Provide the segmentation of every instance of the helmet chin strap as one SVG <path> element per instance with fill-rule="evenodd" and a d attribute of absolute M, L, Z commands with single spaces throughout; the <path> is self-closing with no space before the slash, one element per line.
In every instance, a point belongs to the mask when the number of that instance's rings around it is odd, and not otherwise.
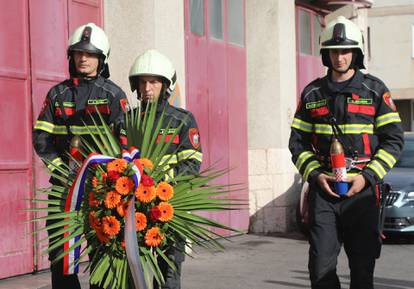
<path fill-rule="evenodd" d="M 168 88 L 167 90 L 167 85 L 163 80 L 163 84 L 161 89 L 160 98 L 167 100 L 170 96 L 171 95 L 167 92 Z"/>

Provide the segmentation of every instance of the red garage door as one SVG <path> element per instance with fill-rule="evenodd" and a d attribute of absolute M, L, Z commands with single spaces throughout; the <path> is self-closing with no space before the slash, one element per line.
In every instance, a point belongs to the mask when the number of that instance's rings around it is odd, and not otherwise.
<path fill-rule="evenodd" d="M 186 65 L 187 108 L 194 113 L 198 121 L 203 149 L 203 168 L 217 163 L 220 167 L 231 167 L 235 169 L 221 179 L 219 183 L 243 183 L 247 189 L 248 180 L 247 173 L 247 109 L 246 86 L 246 53 L 244 37 L 245 28 L 245 0 L 185 0 Z M 247 230 L 249 217 L 248 210 L 210 214 L 210 216 L 232 226 L 240 229 Z M 248 199 L 248 189 L 237 192 L 234 197 Z"/>
<path fill-rule="evenodd" d="M 319 35 L 322 28 L 321 23 L 322 16 L 311 10 L 296 5 L 296 24 L 297 70 L 297 87 L 298 99 L 302 91 L 309 83 L 318 77 L 322 77 L 325 73 L 325 69 L 322 63 L 319 51 Z"/>
<path fill-rule="evenodd" d="M 92 21 L 98 24 L 102 24 L 102 0 L 44 0 L 40 2 L 25 0 L 7 1 L 7 9 L 0 9 L 0 91 L 2 92 L 0 110 L 0 121 L 2 128 L 0 143 L 0 234 L 2 238 L 0 245 L 0 278 L 31 272 L 48 266 L 47 258 L 40 256 L 40 249 L 32 235 L 33 229 L 32 224 L 25 223 L 31 216 L 22 210 L 30 206 L 29 199 L 33 197 L 35 189 L 47 186 L 48 177 L 43 165 L 32 151 L 31 128 L 39 112 L 45 96 L 50 87 L 67 77 L 66 45 L 69 33 L 78 25 Z"/>
<path fill-rule="evenodd" d="M 28 219 L 28 214 L 22 211 L 29 206 L 27 199 L 31 196 L 32 186 L 32 151 L 30 137 L 31 129 L 30 60 L 29 50 L 28 5 L 27 0 L 17 0 L 15 1 L 7 1 L 7 9 L 0 9 L 0 90 L 1 94 L 0 117 L 1 130 L 0 145 L 0 234 L 1 238 L 0 247 L 0 277 L 5 277 L 21 273 L 33 271 L 33 239 L 30 234 L 32 229 L 30 225 L 23 222 Z"/>

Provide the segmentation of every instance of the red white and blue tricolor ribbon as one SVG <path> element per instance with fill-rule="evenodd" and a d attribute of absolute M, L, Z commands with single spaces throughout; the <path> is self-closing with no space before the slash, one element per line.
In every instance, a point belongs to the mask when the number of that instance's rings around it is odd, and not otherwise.
<path fill-rule="evenodd" d="M 92 165 L 108 163 L 116 158 L 113 157 L 92 153 L 84 162 L 74 180 L 73 184 L 70 189 L 65 205 L 65 212 L 79 211 L 80 209 L 83 197 L 85 184 L 88 172 L 88 167 Z M 63 273 L 66 275 L 78 273 L 79 268 L 78 266 L 81 247 L 80 245 L 64 256 L 63 265 Z M 139 158 L 139 151 L 133 147 L 128 151 L 123 151 L 122 157 L 129 162 L 132 162 L 135 158 Z M 135 184 L 135 188 L 138 187 L 141 177 L 139 170 L 133 163 L 132 168 L 134 172 L 132 176 Z M 66 252 L 80 239 L 81 235 L 78 235 L 64 243 L 64 251 Z M 64 237 L 67 237 L 71 232 L 64 233 Z"/>

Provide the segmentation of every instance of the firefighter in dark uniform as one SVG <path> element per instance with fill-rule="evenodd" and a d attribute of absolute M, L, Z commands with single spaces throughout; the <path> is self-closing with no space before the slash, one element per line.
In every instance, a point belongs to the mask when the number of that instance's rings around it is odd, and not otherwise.
<path fill-rule="evenodd" d="M 58 167 L 65 164 L 73 165 L 73 161 L 68 158 L 67 154 L 70 150 L 70 143 L 79 140 L 80 135 L 86 136 L 89 132 L 86 126 L 94 131 L 93 121 L 89 115 L 98 120 L 97 110 L 100 112 L 106 123 L 110 125 L 118 135 L 122 143 L 126 144 L 125 132 L 123 128 L 125 106 L 127 102 L 126 94 L 118 86 L 108 79 L 109 71 L 107 62 L 110 48 L 107 36 L 104 31 L 93 23 L 88 23 L 77 28 L 70 38 L 67 52 L 69 64 L 70 79 L 64 81 L 51 88 L 47 95 L 33 130 L 33 143 L 35 150 L 49 168 L 51 172 L 59 174 Z M 63 262 L 61 261 L 51 266 L 52 289 L 72 289 L 81 288 L 76 274 L 70 275 L 63 275 Z M 49 259 L 52 260 L 63 251 L 63 247 L 49 252 Z M 60 181 L 52 177 L 50 181 L 52 184 L 61 185 Z M 60 220 L 48 220 L 46 225 L 50 225 Z M 58 229 L 56 229 L 48 231 L 49 235 Z M 99 288 L 94 285 L 90 288 Z"/>
<path fill-rule="evenodd" d="M 149 103 L 157 102 L 157 111 L 155 124 L 163 112 L 165 113 L 161 133 L 170 124 L 165 141 L 168 141 L 183 122 L 183 125 L 178 133 L 174 138 L 166 154 L 163 158 L 168 172 L 166 179 L 179 175 L 198 174 L 202 159 L 202 155 L 200 139 L 198 128 L 194 117 L 189 111 L 169 105 L 168 99 L 173 92 L 176 85 L 176 72 L 172 64 L 168 58 L 155 50 L 148 50 L 136 58 L 130 70 L 129 79 L 132 91 L 137 91 L 138 98 L 144 106 Z M 161 258 L 159 263 L 166 283 L 161 288 L 176 289 L 181 289 L 181 265 L 184 260 L 185 240 L 182 240 L 170 245 L 174 245 L 167 251 L 167 255 L 174 263 L 176 267 L 176 271 L 172 270 Z M 155 288 L 158 288 L 155 282 Z M 177 235 L 177 239 L 181 238 Z"/>
<path fill-rule="evenodd" d="M 381 243 L 379 224 L 379 195 L 378 184 L 397 161 L 403 146 L 403 132 L 399 115 L 392 101 L 389 91 L 382 81 L 368 74 L 364 74 L 358 69 L 363 69 L 363 41 L 362 34 L 356 24 L 341 16 L 327 25 L 320 37 L 320 48 L 323 64 L 328 67 L 327 75 L 312 82 L 303 91 L 292 125 L 289 147 L 295 165 L 306 181 L 310 183 L 309 202 L 309 270 L 312 289 L 341 289 L 336 271 L 337 259 L 343 243 L 348 259 L 351 276 L 351 289 L 372 289 L 375 261 L 380 255 Z M 336 179 L 332 176 L 330 162 L 330 145 L 334 136 L 338 138 L 344 148 L 347 162 L 349 189 L 345 197 L 341 197 L 333 190 L 332 182 Z"/>

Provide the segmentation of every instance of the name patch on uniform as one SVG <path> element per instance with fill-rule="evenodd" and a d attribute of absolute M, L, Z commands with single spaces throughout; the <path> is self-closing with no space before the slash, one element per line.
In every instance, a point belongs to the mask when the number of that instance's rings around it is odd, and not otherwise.
<path fill-rule="evenodd" d="M 109 103 L 108 99 L 89 99 L 87 103 L 89 105 L 96 105 L 107 104 Z"/>
<path fill-rule="evenodd" d="M 69 107 L 74 108 L 76 106 L 75 102 L 63 102 L 63 107 Z M 60 107 L 60 102 L 56 101 L 55 103 L 55 107 Z"/>
<path fill-rule="evenodd" d="M 348 97 L 347 99 L 347 103 L 349 103 L 359 105 L 371 105 L 373 104 L 373 100 L 371 99 L 363 99 L 365 98 L 353 99 L 352 97 Z"/>
<path fill-rule="evenodd" d="M 352 97 L 347 97 L 347 111 L 352 113 L 363 114 L 371 116 L 375 116 L 375 108 L 373 105 L 373 99 L 367 98 L 360 98 L 359 96 L 355 97 L 354 93 Z"/>
<path fill-rule="evenodd" d="M 173 135 L 174 134 L 167 134 L 166 136 L 165 134 L 164 142 L 167 143 L 170 141 Z M 175 135 L 172 141 L 172 144 L 179 144 L 180 138 L 179 140 L 179 135 Z M 157 137 L 156 143 L 159 143 L 160 142 L 163 135 L 164 134 L 159 134 Z"/>
<path fill-rule="evenodd" d="M 86 106 L 86 109 L 85 109 L 87 113 L 96 113 L 98 111 L 102 114 L 110 114 L 110 109 L 108 105 L 104 105 L 100 104 L 102 105 L 90 105 Z"/>
<path fill-rule="evenodd" d="M 177 128 L 170 128 L 169 130 L 168 128 L 167 132 L 166 129 L 160 129 L 160 134 L 164 134 L 165 132 L 165 130 L 167 135 L 168 134 L 174 134 L 177 130 Z"/>
<path fill-rule="evenodd" d="M 64 113 L 67 116 L 71 116 L 75 113 L 75 109 L 76 105 L 75 102 L 63 102 L 62 105 L 63 105 Z M 63 111 L 62 113 L 60 102 L 55 102 L 55 116 L 62 117 L 63 115 Z"/>
<path fill-rule="evenodd" d="M 327 100 L 325 99 L 321 99 L 323 100 L 318 100 L 320 101 L 306 103 L 306 109 L 314 109 L 322 107 L 327 105 Z"/>
<path fill-rule="evenodd" d="M 310 110 L 310 113 L 312 117 L 319 117 L 324 116 L 329 114 L 329 110 L 327 106 L 323 106 L 321 107 L 320 107 L 313 109 Z"/>

